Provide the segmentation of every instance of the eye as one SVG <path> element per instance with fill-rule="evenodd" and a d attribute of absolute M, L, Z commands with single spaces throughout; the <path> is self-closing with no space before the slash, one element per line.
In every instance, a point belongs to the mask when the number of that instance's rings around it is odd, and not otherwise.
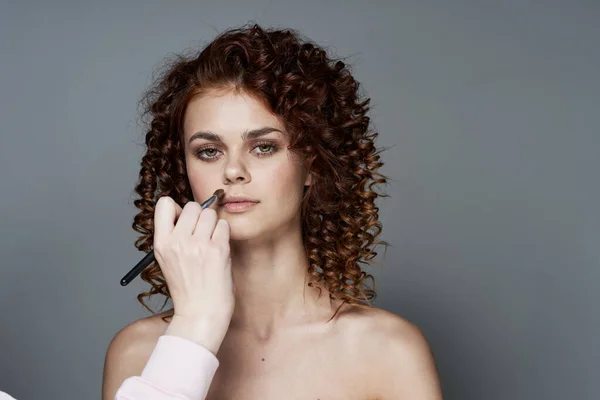
<path fill-rule="evenodd" d="M 196 156 L 201 160 L 209 162 L 216 161 L 219 157 L 218 152 L 219 154 L 220 150 L 213 146 L 204 146 L 199 149 L 195 152 Z M 255 155 L 259 157 L 265 157 L 273 155 L 278 149 L 278 148 L 274 143 L 270 142 L 261 142 L 256 144 L 252 147 L 252 151 L 258 149 L 259 151 L 255 152 Z"/>
<path fill-rule="evenodd" d="M 273 154 L 277 151 L 277 147 L 274 143 L 268 142 L 260 142 L 255 145 L 253 149 L 257 149 L 261 150 L 258 152 L 259 157 L 268 156 L 272 155 Z"/>
<path fill-rule="evenodd" d="M 216 154 L 218 153 L 218 149 L 213 147 L 206 147 L 199 149 L 196 153 L 196 154 L 200 159 L 205 160 L 211 160 L 216 158 Z"/>
<path fill-rule="evenodd" d="M 266 152 L 268 152 L 269 149 L 273 147 L 271 144 L 260 144 L 255 147 L 261 149 L 261 151 Z"/>

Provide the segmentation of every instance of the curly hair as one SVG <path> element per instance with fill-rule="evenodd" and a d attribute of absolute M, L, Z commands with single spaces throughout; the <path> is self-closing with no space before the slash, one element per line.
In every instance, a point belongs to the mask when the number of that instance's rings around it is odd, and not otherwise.
<path fill-rule="evenodd" d="M 166 62 L 164 70 L 144 94 L 140 102 L 143 107 L 141 116 L 148 129 L 145 136 L 146 149 L 135 191 L 139 197 L 133 202 L 140 211 L 134 218 L 133 229 L 141 234 L 134 244 L 141 251 L 148 252 L 152 249 L 154 225 L 153 219 L 156 202 L 162 196 L 170 196 L 182 207 L 193 197 L 184 162 L 183 115 L 190 100 L 209 89 L 229 89 L 242 91 L 258 99 L 282 120 L 290 139 L 289 150 L 301 154 L 310 166 L 314 181 L 305 190 L 301 205 L 302 237 L 309 264 L 310 287 L 321 280 L 331 299 L 342 299 L 342 303 L 368 305 L 376 297 L 374 277 L 361 270 L 360 264 L 368 264 L 377 254 L 373 248 L 379 244 L 388 245 L 386 241 L 376 240 L 382 229 L 375 200 L 379 196 L 389 196 L 375 191 L 375 185 L 386 183 L 388 178 L 377 171 L 383 164 L 374 143 L 378 133 L 369 130 L 369 98 L 363 99 L 359 96 L 359 85 L 342 60 L 330 58 L 324 49 L 306 39 L 294 30 L 263 29 L 258 23 L 228 30 L 220 34 L 202 50 L 188 55 L 181 53 Z M 137 296 L 139 302 L 154 314 L 143 299 L 159 293 L 170 299 L 168 287 L 156 261 L 142 272 L 141 278 L 152 287 Z M 373 288 L 365 287 L 366 278 L 372 280 Z"/>

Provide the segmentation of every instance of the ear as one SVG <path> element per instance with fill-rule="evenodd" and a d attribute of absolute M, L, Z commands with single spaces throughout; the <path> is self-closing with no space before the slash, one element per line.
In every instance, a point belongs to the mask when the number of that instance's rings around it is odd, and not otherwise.
<path fill-rule="evenodd" d="M 308 173 L 306 178 L 305 181 L 304 186 L 308 186 L 312 185 L 312 174 L 310 173 Z"/>
<path fill-rule="evenodd" d="M 312 185 L 312 173 L 310 172 L 312 168 L 312 162 L 309 163 L 306 159 L 304 162 L 304 171 L 306 172 L 306 176 L 304 184 L 305 187 L 308 186 Z"/>

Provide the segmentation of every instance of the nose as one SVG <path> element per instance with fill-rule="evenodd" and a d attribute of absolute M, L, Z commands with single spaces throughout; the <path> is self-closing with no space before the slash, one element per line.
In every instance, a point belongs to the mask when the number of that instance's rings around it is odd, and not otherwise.
<path fill-rule="evenodd" d="M 232 157 L 227 163 L 224 170 L 223 177 L 223 184 L 240 183 L 246 183 L 250 182 L 250 175 L 245 167 L 242 162 L 238 159 L 233 159 L 236 157 Z"/>

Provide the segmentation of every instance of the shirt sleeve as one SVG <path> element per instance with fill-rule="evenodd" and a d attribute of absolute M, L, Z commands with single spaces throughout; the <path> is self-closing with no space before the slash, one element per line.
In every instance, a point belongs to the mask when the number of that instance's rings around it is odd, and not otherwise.
<path fill-rule="evenodd" d="M 17 400 L 6 392 L 0 391 L 0 400 Z"/>
<path fill-rule="evenodd" d="M 217 357 L 205 347 L 177 336 L 167 335 L 161 335 L 158 340 L 156 346 L 140 376 L 133 376 L 126 379 L 115 395 L 115 400 L 202 400 L 206 398 L 210 384 L 219 365 Z"/>

